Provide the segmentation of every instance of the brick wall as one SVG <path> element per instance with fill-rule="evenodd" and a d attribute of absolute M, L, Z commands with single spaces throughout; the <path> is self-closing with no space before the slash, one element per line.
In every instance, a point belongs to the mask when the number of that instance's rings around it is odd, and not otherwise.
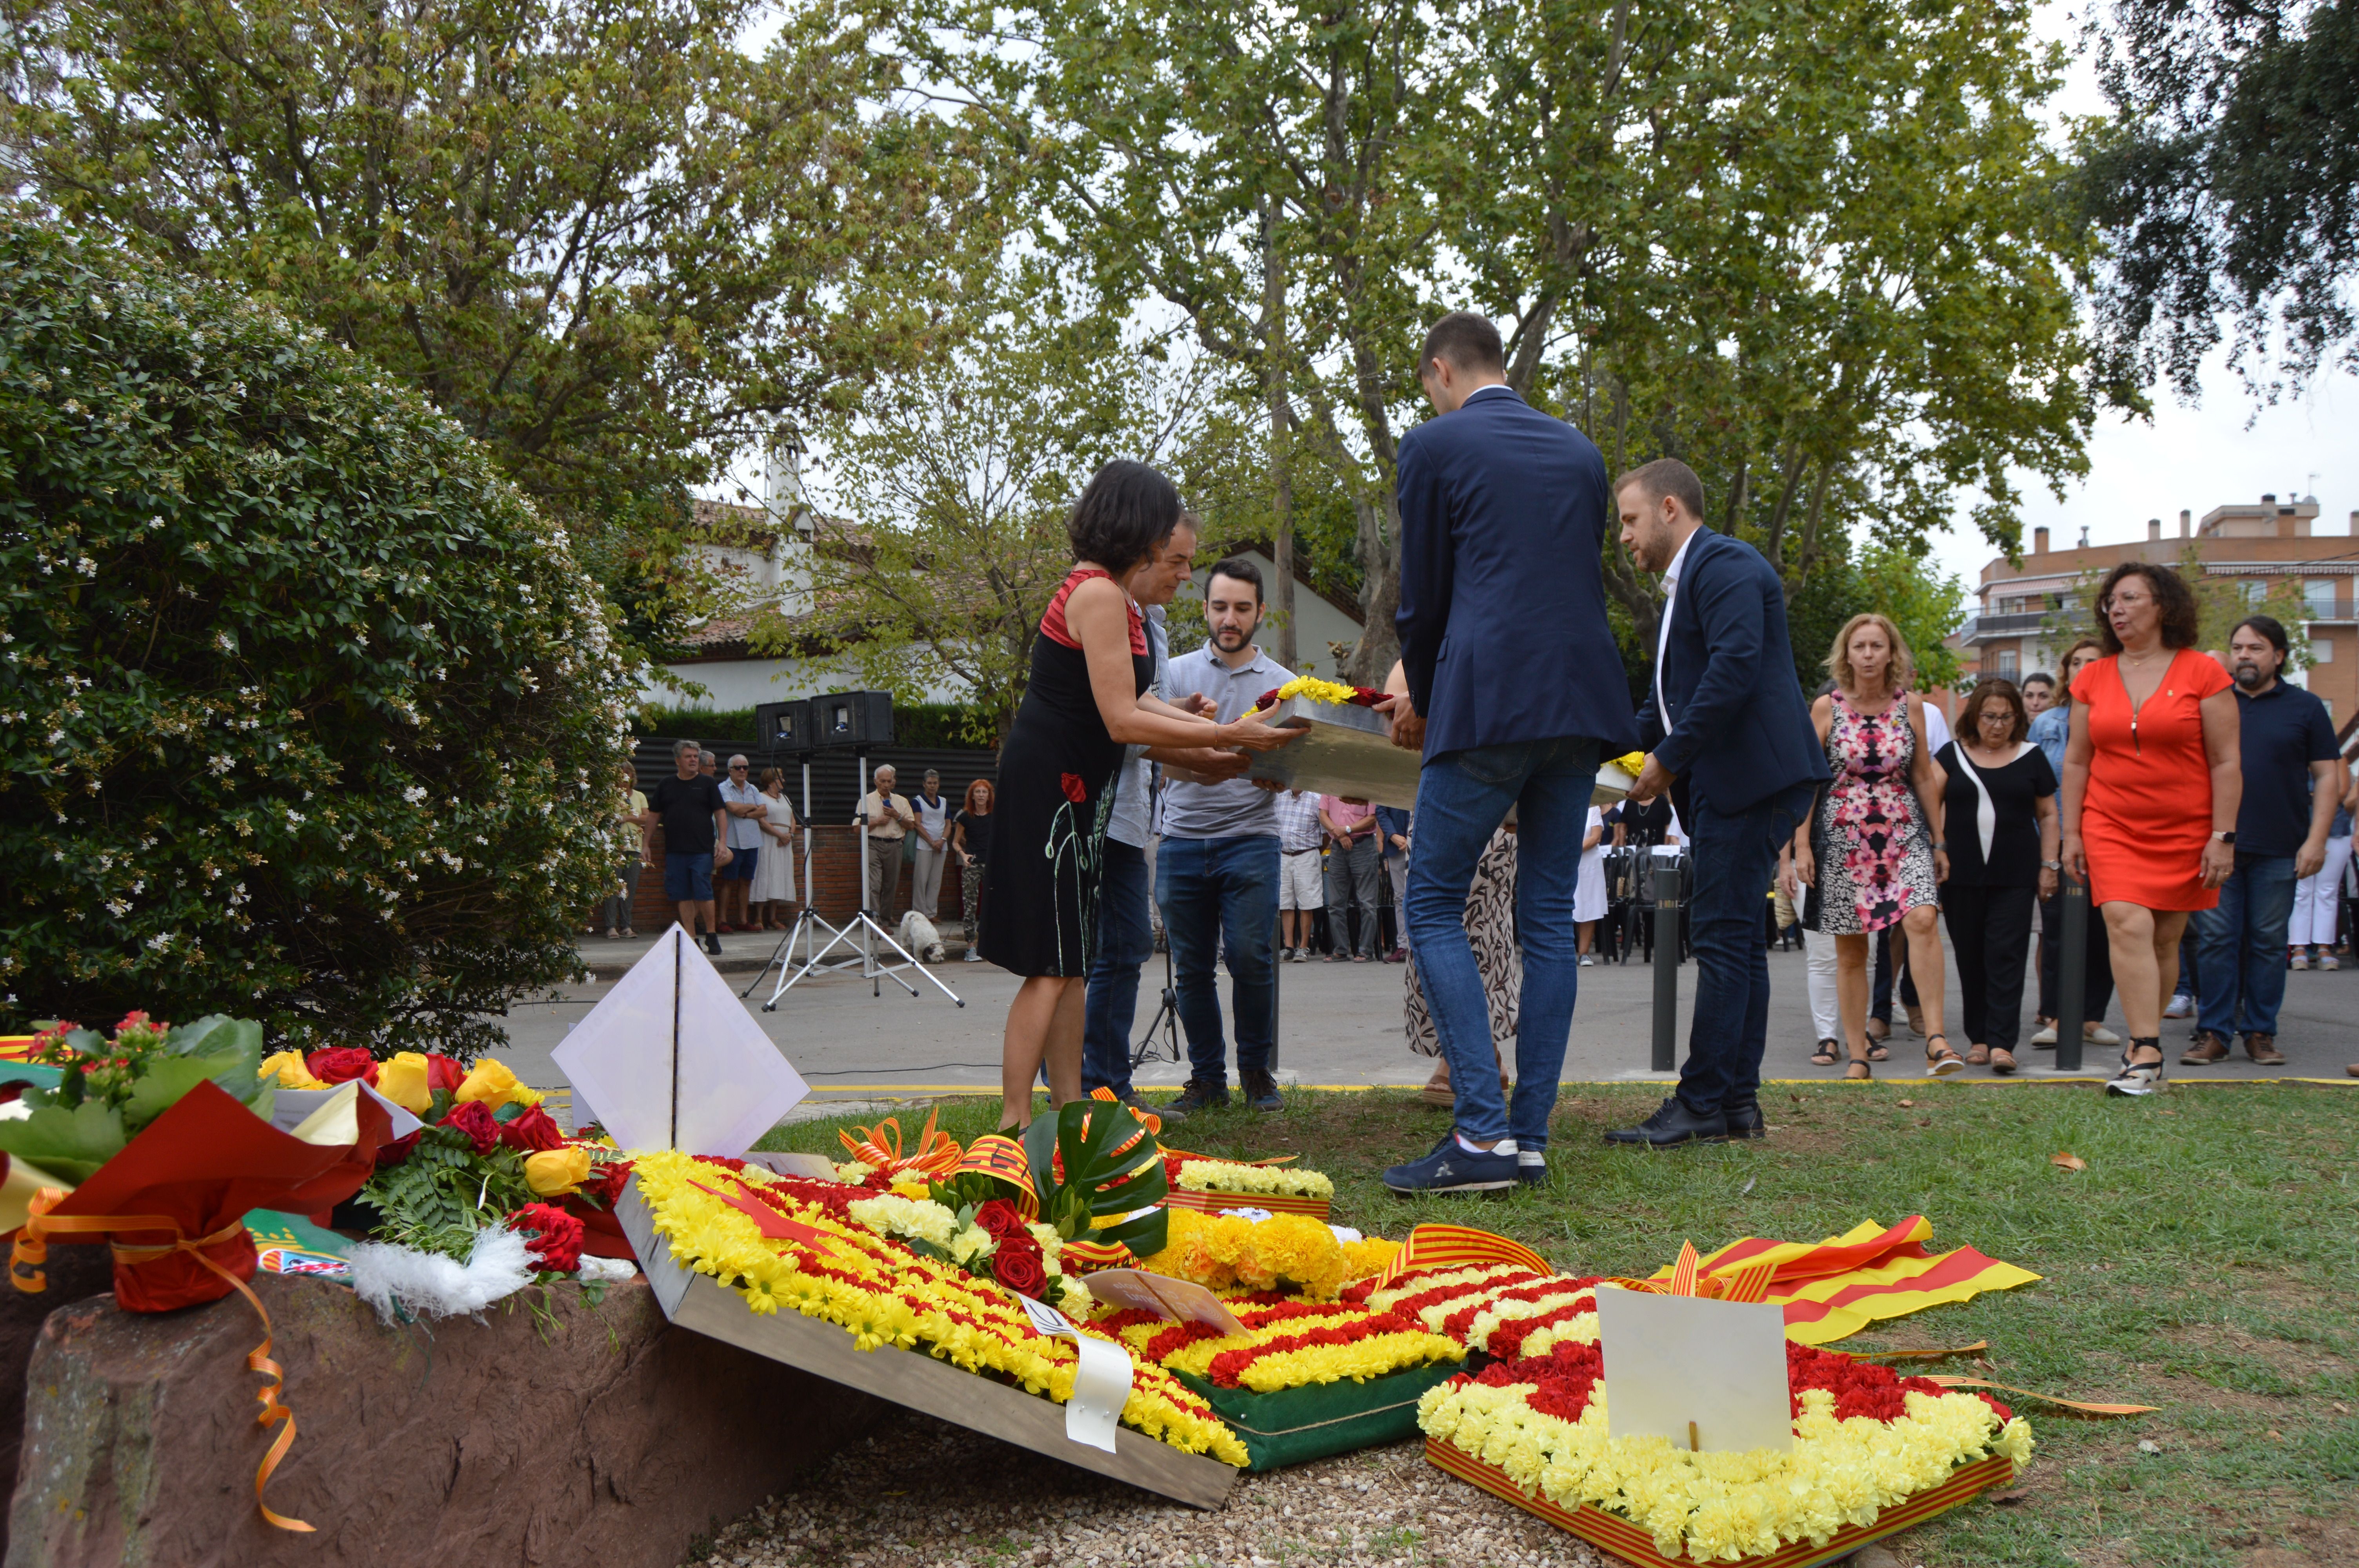
<path fill-rule="evenodd" d="M 839 925 L 859 907 L 860 891 L 858 872 L 859 829 L 847 824 L 812 827 L 811 880 L 816 883 L 816 910 L 823 918 Z M 664 836 L 659 827 L 649 834 L 653 864 L 639 879 L 633 908 L 635 927 L 642 932 L 660 931 L 674 915 L 674 907 L 663 893 Z M 940 922 L 948 931 L 962 916 L 961 869 L 954 858 L 943 869 L 939 905 Z M 900 871 L 898 897 L 888 927 L 908 906 L 915 867 L 904 866 Z M 812 890 L 805 889 L 800 842 L 797 845 L 796 881 L 799 894 L 809 897 Z M 886 851 L 881 844 L 879 851 L 898 853 L 898 845 Z"/>

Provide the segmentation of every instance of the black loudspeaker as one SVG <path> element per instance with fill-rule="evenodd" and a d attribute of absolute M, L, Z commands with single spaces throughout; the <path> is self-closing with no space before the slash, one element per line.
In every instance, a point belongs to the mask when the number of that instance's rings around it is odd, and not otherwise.
<path fill-rule="evenodd" d="M 879 691 L 856 691 L 811 698 L 811 745 L 815 747 L 868 750 L 894 742 L 894 719 L 890 693 Z"/>
<path fill-rule="evenodd" d="M 756 745 L 763 750 L 799 753 L 813 751 L 811 699 L 799 700 L 757 705 L 755 709 Z"/>

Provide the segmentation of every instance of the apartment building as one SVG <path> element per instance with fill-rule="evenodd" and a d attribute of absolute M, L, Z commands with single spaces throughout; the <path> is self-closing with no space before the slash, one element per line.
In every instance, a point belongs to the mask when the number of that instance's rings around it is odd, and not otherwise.
<path fill-rule="evenodd" d="M 1977 590 L 1977 609 L 1952 639 L 1967 674 L 1985 673 L 2017 678 L 2034 670 L 2054 670 L 2060 652 L 2042 622 L 2089 579 L 2125 560 L 2146 559 L 2177 567 L 2191 544 L 2207 576 L 2237 579 L 2255 600 L 2272 591 L 2277 579 L 2292 579 L 2308 612 L 2302 623 L 2287 628 L 2295 638 L 2308 637 L 2313 664 L 2299 680 L 2326 702 L 2338 730 L 2348 730 L 2359 713 L 2359 606 L 2354 606 L 2354 583 L 2359 581 L 2359 511 L 2352 512 L 2343 532 L 2319 532 L 2320 505 L 2314 495 L 2285 500 L 2265 493 L 2258 502 L 2219 505 L 2197 520 L 2181 510 L 2175 535 L 2150 518 L 2144 540 L 2091 546 L 2051 550 L 2048 527 L 2034 528 L 2032 546 L 2018 565 L 2000 557 L 1984 566 Z"/>

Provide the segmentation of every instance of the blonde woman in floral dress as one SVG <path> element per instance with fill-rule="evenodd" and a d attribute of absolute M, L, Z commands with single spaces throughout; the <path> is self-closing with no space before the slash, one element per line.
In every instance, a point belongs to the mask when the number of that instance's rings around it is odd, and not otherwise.
<path fill-rule="evenodd" d="M 1839 634 L 1826 662 L 1835 687 L 1814 703 L 1811 717 L 1833 773 L 1810 824 L 1795 837 L 1797 877 L 1811 888 L 1802 921 L 1806 928 L 1836 936 L 1838 1009 L 1850 1056 L 1845 1077 L 1866 1080 L 1884 1051 L 1865 1035 L 1871 942 L 1875 934 L 1897 924 L 1905 935 L 1927 1028 L 1928 1070 L 1938 1076 L 1952 1076 L 1966 1065 L 1942 1033 L 1944 963 L 1938 925 L 1939 883 L 1947 877 L 1947 857 L 1940 835 L 1942 775 L 1927 746 L 1921 701 L 1913 691 L 1913 659 L 1895 624 L 1872 611 L 1853 617 Z"/>

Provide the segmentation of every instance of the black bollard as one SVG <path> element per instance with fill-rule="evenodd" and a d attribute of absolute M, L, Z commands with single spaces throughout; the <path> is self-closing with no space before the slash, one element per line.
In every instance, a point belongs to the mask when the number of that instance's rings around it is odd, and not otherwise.
<path fill-rule="evenodd" d="M 1654 1003 L 1652 1045 L 1652 1071 L 1668 1072 L 1677 1067 L 1675 1036 L 1680 953 L 1680 863 L 1675 856 L 1657 853 L 1652 858 L 1652 881 L 1655 899 L 1654 957 Z"/>
<path fill-rule="evenodd" d="M 2060 1072 L 2075 1072 L 2081 1070 L 2085 1021 L 2088 925 L 2090 915 L 2086 883 L 2067 871 L 2060 874 L 2060 919 L 2056 1067 Z"/>

